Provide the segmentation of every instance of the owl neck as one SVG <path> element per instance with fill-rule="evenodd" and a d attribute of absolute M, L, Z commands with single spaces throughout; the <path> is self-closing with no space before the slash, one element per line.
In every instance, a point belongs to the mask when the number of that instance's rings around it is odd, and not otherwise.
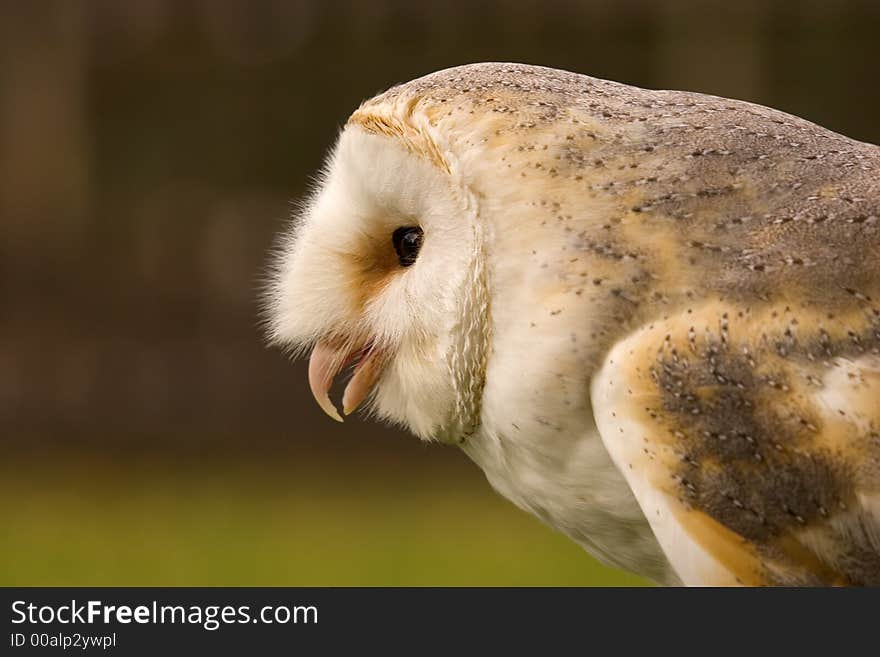
<path fill-rule="evenodd" d="M 455 405 L 450 418 L 440 437 L 444 442 L 463 444 L 480 427 L 482 401 L 492 328 L 488 276 L 482 227 L 475 220 L 472 224 L 472 248 L 466 272 L 461 284 L 458 302 L 460 313 L 457 321 L 452 330 L 452 341 L 447 357 L 449 371 L 455 395 Z"/>

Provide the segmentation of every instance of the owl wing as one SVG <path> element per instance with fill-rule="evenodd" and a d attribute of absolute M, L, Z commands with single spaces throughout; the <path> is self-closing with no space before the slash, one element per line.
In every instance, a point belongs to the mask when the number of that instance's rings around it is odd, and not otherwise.
<path fill-rule="evenodd" d="M 836 313 L 802 310 L 783 305 L 756 310 L 720 302 L 689 310 L 637 330 L 612 348 L 590 388 L 594 413 L 603 442 L 630 485 L 666 555 L 685 583 L 712 585 L 880 585 L 880 313 L 863 299 Z"/>

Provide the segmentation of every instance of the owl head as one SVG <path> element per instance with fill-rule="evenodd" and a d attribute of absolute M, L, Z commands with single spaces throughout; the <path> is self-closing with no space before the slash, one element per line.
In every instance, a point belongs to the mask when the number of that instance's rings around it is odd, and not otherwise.
<path fill-rule="evenodd" d="M 459 440 L 476 422 L 487 348 L 486 294 L 481 228 L 477 220 L 476 201 L 460 182 L 458 164 L 431 135 L 431 127 L 424 118 L 392 103 L 360 107 L 342 131 L 319 178 L 317 187 L 281 241 L 268 294 L 270 340 L 297 355 L 309 354 L 309 385 L 320 407 L 334 419 L 343 420 L 327 393 L 336 377 L 348 370 L 351 374 L 342 399 L 343 415 L 363 404 L 380 417 L 402 425 L 424 439 Z"/>
<path fill-rule="evenodd" d="M 582 347 L 587 339 L 598 344 L 609 336 L 608 325 L 618 325 L 629 296 L 623 291 L 640 279 L 639 262 L 610 234 L 608 222 L 640 201 L 634 193 L 617 193 L 624 178 L 636 185 L 646 175 L 631 162 L 638 157 L 658 159 L 659 153 L 645 150 L 640 139 L 646 124 L 616 120 L 630 100 L 622 86 L 565 72 L 517 64 L 482 63 L 448 69 L 405 83 L 363 103 L 348 120 L 328 159 L 315 190 L 280 245 L 268 294 L 270 340 L 298 355 L 310 354 L 310 384 L 318 403 L 331 417 L 342 419 L 327 395 L 334 378 L 350 368 L 352 375 L 342 399 L 343 414 L 361 405 L 425 438 L 459 443 L 477 428 L 510 422 L 510 410 L 538 402 L 541 417 L 555 415 L 562 405 L 583 405 L 586 398 L 583 381 L 590 356 Z M 578 382 L 559 395 L 559 378 Z M 591 252 L 600 260 L 584 266 Z M 594 98 L 604 98 L 608 107 L 595 105 Z"/>

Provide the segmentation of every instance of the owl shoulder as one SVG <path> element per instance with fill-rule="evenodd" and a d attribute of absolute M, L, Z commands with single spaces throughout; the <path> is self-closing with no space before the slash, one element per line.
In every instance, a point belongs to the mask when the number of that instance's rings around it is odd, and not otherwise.
<path fill-rule="evenodd" d="M 824 313 L 771 306 L 756 311 L 718 302 L 645 326 L 614 346 L 592 385 L 593 410 L 604 443 L 631 486 L 667 555 L 685 582 L 725 584 L 880 584 L 880 325 L 880 313 L 864 304 L 831 319 Z"/>

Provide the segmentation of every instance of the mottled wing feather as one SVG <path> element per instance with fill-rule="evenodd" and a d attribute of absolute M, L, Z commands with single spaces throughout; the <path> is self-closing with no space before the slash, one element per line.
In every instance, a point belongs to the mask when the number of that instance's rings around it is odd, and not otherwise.
<path fill-rule="evenodd" d="M 826 314 L 786 306 L 738 307 L 719 300 L 637 330 L 612 350 L 592 385 L 592 402 L 603 442 L 628 481 L 670 561 L 687 584 L 804 585 L 880 585 L 880 313 L 865 300 L 842 313 Z"/>

